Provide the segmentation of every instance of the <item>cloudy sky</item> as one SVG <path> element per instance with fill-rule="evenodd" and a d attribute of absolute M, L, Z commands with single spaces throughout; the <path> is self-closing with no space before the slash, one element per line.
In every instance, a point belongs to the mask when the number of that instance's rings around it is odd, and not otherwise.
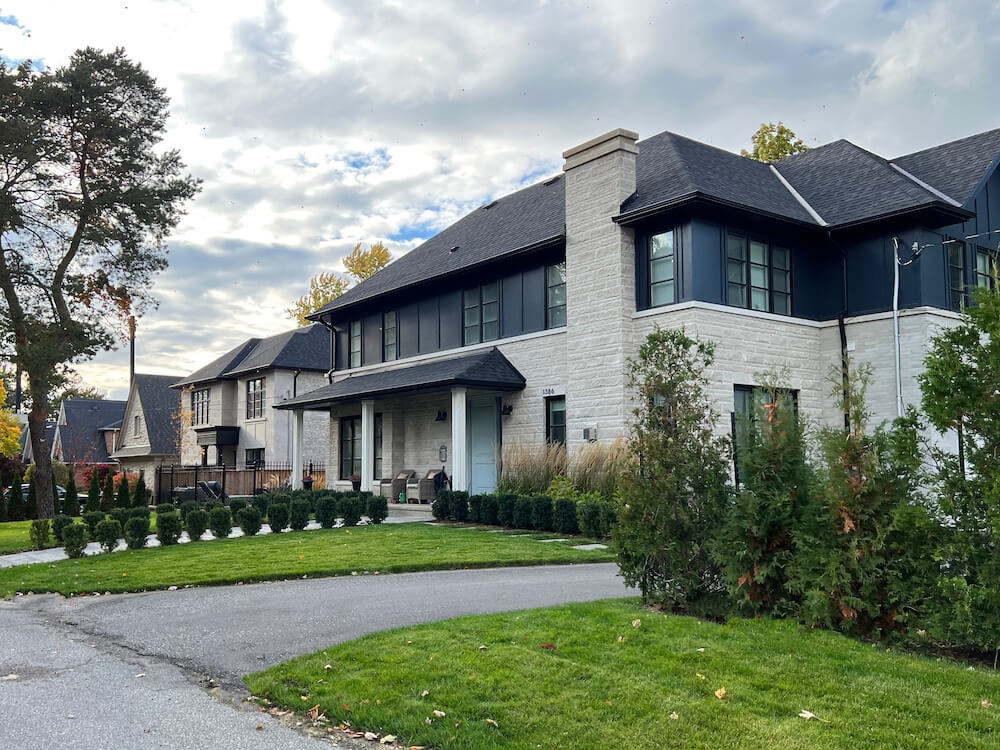
<path fill-rule="evenodd" d="M 813 146 L 844 137 L 887 158 L 1000 126 L 1000 5 L 994 0 L 952 0 L 677 2 L 594 0 L 587 2 L 479 2 L 452 0 L 240 0 L 0 1 L 0 55 L 58 68 L 79 46 L 123 47 L 165 86 L 172 100 L 167 146 L 179 148 L 189 168 L 205 185 L 170 241 L 170 267 L 154 284 L 160 307 L 139 321 L 138 371 L 185 375 L 249 336 L 274 334 L 293 326 L 283 311 L 318 271 L 342 270 L 341 260 L 356 242 L 384 241 L 397 257 L 478 205 L 559 171 L 562 151 L 614 127 L 627 127 L 646 137 L 668 129 L 737 152 L 762 122 L 782 120 Z M 126 394 L 128 354 L 118 350 L 78 366 L 86 381 L 120 398 Z"/>

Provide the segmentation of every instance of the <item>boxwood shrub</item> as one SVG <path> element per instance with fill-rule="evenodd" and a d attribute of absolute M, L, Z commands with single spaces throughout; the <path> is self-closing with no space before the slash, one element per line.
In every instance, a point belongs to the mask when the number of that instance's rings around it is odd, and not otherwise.
<path fill-rule="evenodd" d="M 124 535 L 128 549 L 140 549 L 145 547 L 150 529 L 150 521 L 148 516 L 137 515 L 132 517 L 127 520 L 124 526 Z"/>
<path fill-rule="evenodd" d="M 73 518 L 65 514 L 61 514 L 55 516 L 52 520 L 52 536 L 59 542 L 62 538 L 62 530 L 67 526 L 73 523 Z"/>
<path fill-rule="evenodd" d="M 236 519 L 240 510 L 248 505 L 245 500 L 239 499 L 232 499 L 229 504 L 229 508 L 232 518 Z"/>
<path fill-rule="evenodd" d="M 169 503 L 161 503 L 156 506 L 156 511 L 158 515 L 164 513 L 175 512 L 177 509 L 175 504 Z"/>
<path fill-rule="evenodd" d="M 599 498 L 584 498 L 577 503 L 577 519 L 580 532 L 585 536 L 600 539 L 611 538 L 611 528 L 615 521 L 616 515 L 615 503 Z"/>
<path fill-rule="evenodd" d="M 127 507 L 120 506 L 118 507 L 114 507 L 108 514 L 109 517 L 118 521 L 123 528 L 124 525 L 130 517 L 131 509 Z"/>
<path fill-rule="evenodd" d="M 87 542 L 88 536 L 88 531 L 86 526 L 81 523 L 72 523 L 62 528 L 61 537 L 65 552 L 69 558 L 74 559 L 83 557 Z"/>
<path fill-rule="evenodd" d="M 481 519 L 481 523 L 489 525 L 498 525 L 499 521 L 498 516 L 498 499 L 496 495 L 488 494 L 482 496 Z"/>
<path fill-rule="evenodd" d="M 452 491 L 448 490 L 442 490 L 437 493 L 435 500 L 433 500 L 431 509 L 433 517 L 438 520 L 446 520 L 449 516 Z"/>
<path fill-rule="evenodd" d="M 553 531 L 553 502 L 551 498 L 547 496 L 537 496 L 532 498 L 531 527 L 540 531 Z"/>
<path fill-rule="evenodd" d="M 208 525 L 208 513 L 200 508 L 189 510 L 183 524 L 191 542 L 199 541 L 207 529 Z"/>
<path fill-rule="evenodd" d="M 299 531 L 304 530 L 309 521 L 311 506 L 310 498 L 303 496 L 292 499 L 290 513 L 290 525 L 293 530 Z"/>
<path fill-rule="evenodd" d="M 272 498 L 271 494 L 266 492 L 254 496 L 251 500 L 251 504 L 257 509 L 261 517 L 262 518 L 266 517 L 269 504 L 271 502 Z"/>
<path fill-rule="evenodd" d="M 469 496 L 467 492 L 463 491 L 452 491 L 449 507 L 449 516 L 454 520 L 460 522 L 464 522 L 468 519 L 469 511 Z"/>
<path fill-rule="evenodd" d="M 379 524 L 385 520 L 388 514 L 388 507 L 387 498 L 377 495 L 373 495 L 367 500 L 366 507 L 366 514 L 370 523 Z"/>
<path fill-rule="evenodd" d="M 273 533 L 279 533 L 288 527 L 289 517 L 289 505 L 283 502 L 277 502 L 277 495 L 268 506 L 268 516 L 267 514 L 268 523 Z"/>
<path fill-rule="evenodd" d="M 514 502 L 513 515 L 513 527 L 519 529 L 532 529 L 532 512 L 534 504 L 532 498 L 526 497 L 517 497 Z"/>
<path fill-rule="evenodd" d="M 320 524 L 322 528 L 327 529 L 334 527 L 338 516 L 338 501 L 336 497 L 332 495 L 325 495 L 317 499 L 316 506 L 316 519 Z"/>
<path fill-rule="evenodd" d="M 179 507 L 182 521 L 186 526 L 187 518 L 189 513 L 195 510 L 199 510 L 201 506 L 199 502 L 192 500 L 182 502 Z"/>
<path fill-rule="evenodd" d="M 83 514 L 82 518 L 87 529 L 89 538 L 96 541 L 96 528 L 98 524 L 106 518 L 106 514 L 102 511 L 90 511 Z"/>
<path fill-rule="evenodd" d="M 182 533 L 183 525 L 179 511 L 157 514 L 157 538 L 161 545 L 165 546 L 177 544 Z"/>
<path fill-rule="evenodd" d="M 473 523 L 482 523 L 482 512 L 483 496 L 478 494 L 469 497 L 468 506 L 468 520 Z"/>
<path fill-rule="evenodd" d="M 209 514 L 209 519 L 208 523 L 210 531 L 216 539 L 224 539 L 228 537 L 232 530 L 232 516 L 229 508 L 221 506 L 212 510 Z"/>
<path fill-rule="evenodd" d="M 576 502 L 567 498 L 561 498 L 555 501 L 555 505 L 553 521 L 553 529 L 556 533 L 563 534 L 576 534 L 578 530 Z"/>
<path fill-rule="evenodd" d="M 245 537 L 253 536 L 260 532 L 262 525 L 262 517 L 260 512 L 254 504 L 241 509 L 237 515 L 237 520 Z"/>
<path fill-rule="evenodd" d="M 95 530 L 96 540 L 101 546 L 105 553 L 109 553 L 114 551 L 123 535 L 123 531 L 121 523 L 117 520 L 113 518 L 108 518 L 98 523 Z"/>
<path fill-rule="evenodd" d="M 129 509 L 129 518 L 142 517 L 148 519 L 152 516 L 150 510 L 148 506 L 139 506 Z"/>
<path fill-rule="evenodd" d="M 31 522 L 29 533 L 29 537 L 34 549 L 39 550 L 48 547 L 50 543 L 50 524 L 49 519 L 36 519 Z"/>
<path fill-rule="evenodd" d="M 343 521 L 344 526 L 356 526 L 359 522 L 361 518 L 364 506 L 362 500 L 358 495 L 351 493 L 342 497 L 339 503 L 339 513 Z"/>

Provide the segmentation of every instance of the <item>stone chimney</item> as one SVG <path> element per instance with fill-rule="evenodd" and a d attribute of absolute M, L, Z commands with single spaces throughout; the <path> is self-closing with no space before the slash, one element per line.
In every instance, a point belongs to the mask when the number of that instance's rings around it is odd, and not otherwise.
<path fill-rule="evenodd" d="M 620 212 L 621 203 L 636 190 L 637 133 L 619 128 L 564 152 L 567 288 L 567 445 L 571 448 L 584 441 L 584 429 L 594 429 L 598 440 L 608 443 L 623 431 L 626 417 L 631 409 L 624 378 L 625 359 L 634 352 L 632 315 L 635 311 L 635 255 L 633 230 L 616 224 L 612 218 Z"/>

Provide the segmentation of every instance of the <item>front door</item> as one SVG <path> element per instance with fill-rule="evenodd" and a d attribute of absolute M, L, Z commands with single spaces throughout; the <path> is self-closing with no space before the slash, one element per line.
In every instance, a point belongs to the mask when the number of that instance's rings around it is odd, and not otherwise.
<path fill-rule="evenodd" d="M 469 494 L 483 494 L 495 492 L 497 477 L 497 461 L 499 441 L 499 422 L 497 414 L 496 399 L 493 397 L 469 398 L 468 405 L 468 422 Z"/>

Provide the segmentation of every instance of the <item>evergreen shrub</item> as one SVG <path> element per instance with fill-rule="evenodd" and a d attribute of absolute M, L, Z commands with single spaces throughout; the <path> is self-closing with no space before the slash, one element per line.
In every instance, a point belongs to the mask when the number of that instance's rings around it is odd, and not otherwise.
<path fill-rule="evenodd" d="M 555 501 L 553 521 L 553 529 L 556 533 L 563 534 L 576 534 L 578 530 L 576 502 L 570 499 L 562 498 Z"/>
<path fill-rule="evenodd" d="M 188 515 L 193 511 L 201 509 L 201 504 L 197 501 L 193 500 L 189 500 L 181 503 L 179 507 L 180 512 L 183 523 L 186 525 Z"/>
<path fill-rule="evenodd" d="M 553 502 L 551 498 L 547 496 L 537 496 L 532 498 L 531 523 L 531 527 L 540 531 L 553 531 Z"/>
<path fill-rule="evenodd" d="M 52 520 L 52 535 L 57 541 L 62 539 L 62 529 L 73 522 L 73 518 L 65 514 L 61 514 L 55 516 Z"/>
<path fill-rule="evenodd" d="M 317 499 L 316 506 L 316 519 L 320 524 L 322 528 L 327 529 L 334 527 L 338 516 L 338 501 L 336 497 L 332 495 L 325 495 Z"/>
<path fill-rule="evenodd" d="M 270 528 L 273 533 L 279 533 L 288 527 L 289 519 L 289 507 L 287 503 L 278 501 L 276 497 L 268 506 L 268 515 L 267 517 Z"/>
<path fill-rule="evenodd" d="M 473 523 L 482 523 L 482 510 L 483 496 L 480 494 L 469 496 L 468 507 L 468 520 Z"/>
<path fill-rule="evenodd" d="M 29 537 L 33 548 L 39 550 L 49 546 L 50 532 L 50 524 L 49 519 L 36 519 L 32 521 L 29 531 Z"/>
<path fill-rule="evenodd" d="M 132 550 L 144 548 L 147 543 L 147 538 L 150 532 L 150 521 L 148 516 L 131 516 L 125 523 L 123 529 L 127 547 Z"/>
<path fill-rule="evenodd" d="M 513 527 L 519 529 L 532 529 L 532 513 L 534 505 L 533 499 L 528 497 L 517 497 L 514 503 L 513 514 Z"/>
<path fill-rule="evenodd" d="M 156 506 L 156 510 L 157 514 L 169 513 L 177 511 L 177 506 L 172 503 L 162 503 Z"/>
<path fill-rule="evenodd" d="M 127 474 L 123 472 L 121 475 L 116 493 L 115 508 L 130 508 L 132 504 L 130 489 L 128 483 Z"/>
<path fill-rule="evenodd" d="M 254 504 L 240 509 L 237 515 L 237 520 L 244 536 L 250 537 L 259 533 L 262 526 L 262 517 L 260 512 Z"/>
<path fill-rule="evenodd" d="M 176 512 L 158 513 L 156 522 L 157 530 L 157 538 L 161 545 L 165 546 L 177 544 L 180 538 L 183 527 L 183 522 L 180 513 Z"/>
<path fill-rule="evenodd" d="M 387 498 L 377 495 L 372 495 L 367 502 L 365 515 L 369 518 L 369 523 L 376 524 L 382 523 L 386 518 L 388 514 L 388 507 Z"/>
<path fill-rule="evenodd" d="M 200 507 L 189 511 L 184 521 L 185 528 L 191 542 L 199 541 L 208 527 L 208 513 Z"/>
<path fill-rule="evenodd" d="M 131 516 L 131 509 L 126 507 L 114 507 L 107 515 L 111 518 L 118 521 L 123 526 Z"/>
<path fill-rule="evenodd" d="M 101 511 L 91 511 L 83 514 L 82 519 L 86 526 L 90 538 L 96 541 L 96 526 L 107 517 L 105 513 Z"/>
<path fill-rule="evenodd" d="M 496 495 L 488 494 L 482 496 L 482 500 L 480 522 L 489 525 L 498 525 L 498 500 Z"/>
<path fill-rule="evenodd" d="M 497 524 L 509 528 L 514 527 L 514 512 L 518 496 L 514 494 L 502 494 L 497 497 Z"/>
<path fill-rule="evenodd" d="M 432 516 L 438 520 L 447 520 L 450 516 L 450 510 L 452 491 L 445 489 L 438 492 L 435 498 L 432 502 Z"/>
<path fill-rule="evenodd" d="M 100 510 L 107 513 L 114 507 L 115 501 L 115 491 L 113 475 L 111 471 L 108 471 L 105 476 L 104 483 L 100 499 Z M 95 475 L 98 473 L 95 470 Z"/>
<path fill-rule="evenodd" d="M 72 523 L 62 527 L 61 538 L 65 552 L 69 558 L 74 559 L 83 557 L 87 543 L 88 535 L 88 531 L 85 525 L 81 523 Z"/>
<path fill-rule="evenodd" d="M 27 495 L 24 506 L 24 520 L 33 520 L 37 518 L 37 506 L 36 487 L 33 472 L 28 482 Z"/>
<path fill-rule="evenodd" d="M 232 499 L 229 503 L 229 508 L 233 519 L 236 519 L 240 510 L 247 506 L 246 500 L 238 499 Z"/>
<path fill-rule="evenodd" d="M 7 520 L 12 521 L 21 521 L 25 520 L 25 503 L 20 481 L 16 484 L 12 484 L 8 492 L 7 507 Z M 20 477 L 15 477 L 15 479 L 20 479 Z"/>
<path fill-rule="evenodd" d="M 449 517 L 458 522 L 466 522 L 469 512 L 469 496 L 467 492 L 463 491 L 452 491 L 449 503 Z"/>
<path fill-rule="evenodd" d="M 142 507 L 148 507 L 151 499 L 151 494 L 146 485 L 143 474 L 140 474 L 133 489 L 131 506 L 137 508 Z"/>
<path fill-rule="evenodd" d="M 261 493 L 251 497 L 251 503 L 257 510 L 262 518 L 266 517 L 269 504 L 271 501 L 273 496 L 269 493 Z"/>
<path fill-rule="evenodd" d="M 101 546 L 105 553 L 109 553 L 114 551 L 123 535 L 123 530 L 120 522 L 112 518 L 108 518 L 98 523 L 95 532 L 96 540 Z"/>
<path fill-rule="evenodd" d="M 74 472 L 71 470 L 69 474 L 63 505 L 63 513 L 68 516 L 73 517 L 80 515 L 80 508 L 78 490 L 76 485 Z"/>
<path fill-rule="evenodd" d="M 91 474 L 86 503 L 85 504 L 84 512 L 94 512 L 100 510 L 101 500 L 101 487 L 98 473 L 95 469 Z"/>
<path fill-rule="evenodd" d="M 232 530 L 232 516 L 229 508 L 221 507 L 212 509 L 209 513 L 209 528 L 216 539 L 224 539 L 228 537 Z"/>
<path fill-rule="evenodd" d="M 339 506 L 339 513 L 343 521 L 343 526 L 356 526 L 360 521 L 363 511 L 363 502 L 360 496 L 351 492 L 340 499 Z"/>
<path fill-rule="evenodd" d="M 292 500 L 290 510 L 290 517 L 289 521 L 292 529 L 298 531 L 304 530 L 309 521 L 311 505 L 309 497 L 300 495 Z"/>

